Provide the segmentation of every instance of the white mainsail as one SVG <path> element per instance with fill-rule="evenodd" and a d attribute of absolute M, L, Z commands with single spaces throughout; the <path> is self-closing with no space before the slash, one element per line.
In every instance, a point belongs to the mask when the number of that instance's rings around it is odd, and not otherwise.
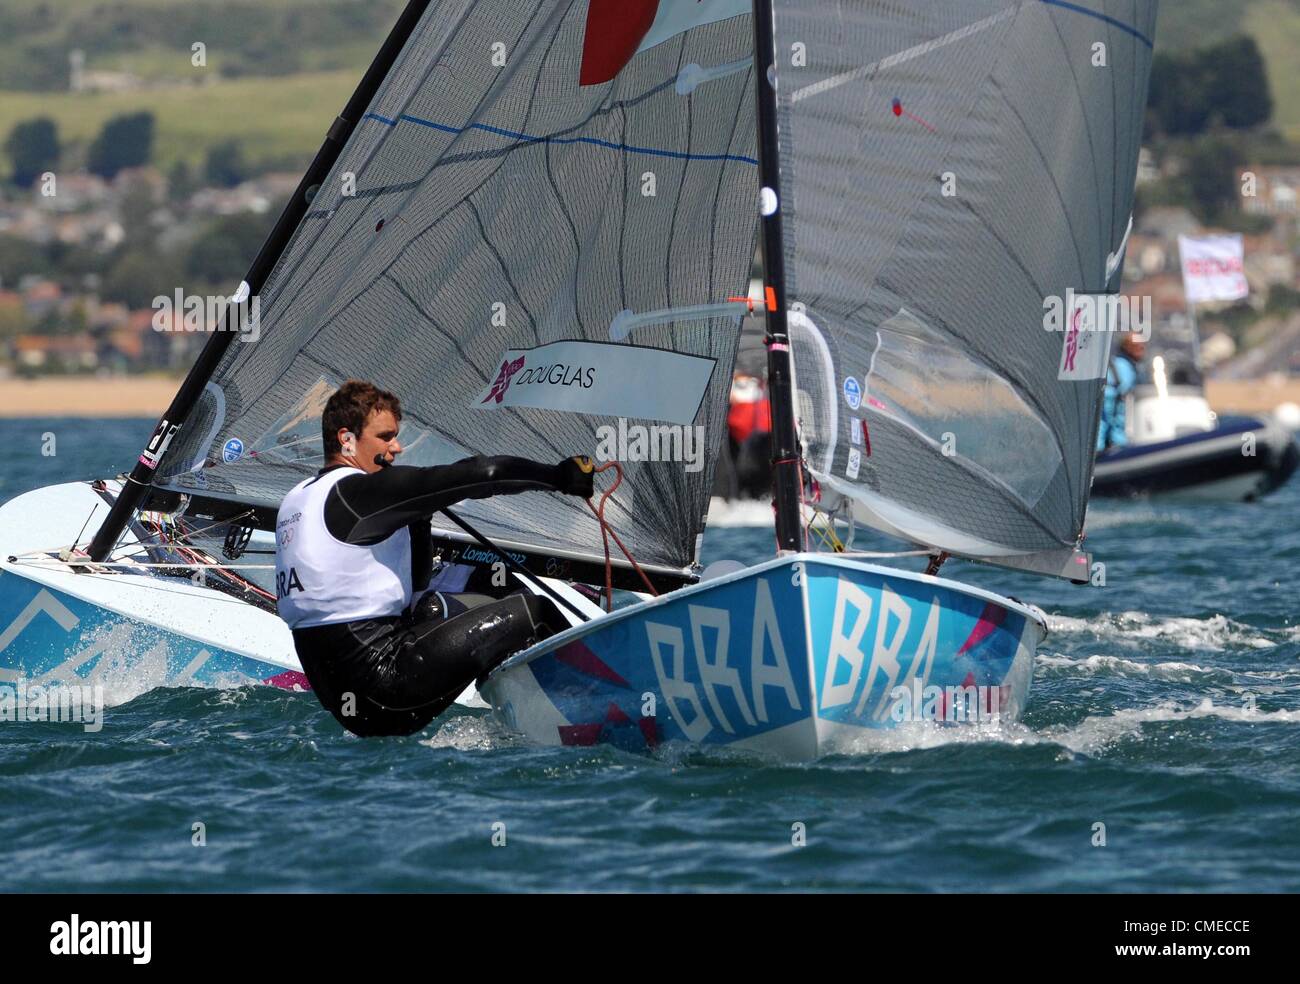
<path fill-rule="evenodd" d="M 1085 306 L 1119 289 L 1113 257 L 1122 251 L 1130 218 L 1156 16 L 1155 0 L 983 0 L 834 4 L 803 0 L 775 0 L 776 51 L 791 55 L 779 64 L 778 109 L 788 298 L 806 458 L 823 488 L 851 499 L 858 519 L 925 546 L 1040 572 L 1078 576 L 1084 558 L 1078 552 L 1090 484 L 1100 396 L 1111 336 Z M 1056 301 L 1067 307 L 1054 326 L 1049 316 Z"/>
<path fill-rule="evenodd" d="M 472 454 L 514 454 L 548 461 L 596 450 L 602 433 L 626 423 L 683 428 L 692 445 L 715 449 L 722 436 L 740 313 L 726 299 L 744 292 L 754 248 L 756 180 L 750 19 L 736 2 L 642 4 L 643 14 L 606 0 L 555 0 L 534 4 L 494 0 L 435 0 L 426 10 L 261 292 L 261 338 L 229 347 L 198 407 L 158 468 L 158 488 L 270 506 L 322 461 L 308 422 L 319 410 L 319 395 L 351 376 L 371 377 L 403 398 L 405 432 L 423 438 L 403 462 L 429 464 Z M 693 564 L 705 516 L 715 456 L 709 452 L 698 470 L 664 460 L 625 461 L 626 481 L 608 514 L 642 564 L 681 573 Z M 539 494 L 466 503 L 462 513 L 498 542 L 601 557 L 600 530 L 582 503 Z"/>

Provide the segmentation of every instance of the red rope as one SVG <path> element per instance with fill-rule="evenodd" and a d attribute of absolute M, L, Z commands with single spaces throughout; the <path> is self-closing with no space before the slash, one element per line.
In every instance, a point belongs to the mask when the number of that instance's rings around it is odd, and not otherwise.
<path fill-rule="evenodd" d="M 650 594 L 658 597 L 659 594 L 646 574 L 632 556 L 616 533 L 605 518 L 604 511 L 608 500 L 623 481 L 623 472 L 621 466 L 617 461 L 594 467 L 596 472 L 601 472 L 613 467 L 616 471 L 616 480 L 612 486 L 602 494 L 599 507 L 594 506 L 590 498 L 585 501 L 600 523 L 604 548 L 606 576 L 606 611 L 613 611 L 612 569 L 609 542 L 611 536 L 633 568 L 641 578 Z"/>

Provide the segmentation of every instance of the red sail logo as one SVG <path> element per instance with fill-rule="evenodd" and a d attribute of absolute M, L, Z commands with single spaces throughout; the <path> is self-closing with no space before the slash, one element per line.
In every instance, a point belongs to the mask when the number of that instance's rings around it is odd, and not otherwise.
<path fill-rule="evenodd" d="M 499 404 L 503 401 L 504 396 L 514 376 L 523 368 L 526 356 L 521 356 L 516 360 L 503 362 L 498 375 L 488 395 L 480 402 L 487 403 L 494 400 Z"/>
<path fill-rule="evenodd" d="M 1074 372 L 1079 346 L 1080 323 L 1083 312 L 1082 308 L 1076 308 L 1071 319 L 1071 324 L 1068 332 L 1066 346 L 1066 358 L 1065 371 Z"/>

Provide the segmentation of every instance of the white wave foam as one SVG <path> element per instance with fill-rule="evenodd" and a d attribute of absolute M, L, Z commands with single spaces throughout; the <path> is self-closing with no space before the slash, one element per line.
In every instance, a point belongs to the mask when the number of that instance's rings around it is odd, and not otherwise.
<path fill-rule="evenodd" d="M 861 734 L 850 737 L 842 736 L 832 750 L 837 754 L 858 755 L 903 752 L 955 745 L 992 743 L 1012 745 L 1037 744 L 1041 739 L 1033 730 L 1018 722 L 983 722 L 954 726 L 949 726 L 927 721 L 913 721 L 889 729 L 863 730 Z"/>
<path fill-rule="evenodd" d="M 1113 656 L 1099 654 L 1080 658 L 1051 653 L 1040 653 L 1036 659 L 1039 665 L 1049 668 L 1081 672 L 1091 675 L 1104 674 L 1126 676 L 1137 676 L 1183 683 L 1205 682 L 1196 678 L 1212 678 L 1231 679 L 1231 674 L 1224 670 L 1199 666 L 1195 664 L 1177 661 L 1153 663 L 1145 663 Z"/>
<path fill-rule="evenodd" d="M 994 744 L 1014 746 L 1056 745 L 1067 754 L 1098 755 L 1121 739 L 1138 735 L 1146 725 L 1215 718 L 1240 724 L 1300 724 L 1300 710 L 1261 711 L 1244 703 L 1240 706 L 1217 705 L 1207 698 L 1193 708 L 1181 708 L 1171 702 L 1145 708 L 1120 709 L 1110 714 L 1089 716 L 1074 724 L 1047 727 L 1037 731 L 1021 722 L 1003 722 L 947 727 L 930 722 L 914 722 L 889 730 L 868 732 L 841 745 L 836 752 L 853 755 L 902 752 L 965 744 Z"/>
<path fill-rule="evenodd" d="M 433 735 L 418 743 L 430 748 L 449 748 L 461 751 L 491 751 L 513 744 L 518 740 L 499 725 L 491 715 L 478 715 L 462 714 L 444 721 Z"/>
<path fill-rule="evenodd" d="M 1077 754 L 1094 754 L 1121 738 L 1139 733 L 1146 724 L 1172 723 L 1210 718 L 1246 724 L 1281 723 L 1300 723 L 1300 710 L 1261 711 L 1245 704 L 1239 706 L 1215 705 L 1208 697 L 1191 709 L 1183 709 L 1172 703 L 1137 709 L 1120 709 L 1109 715 L 1090 716 L 1075 725 L 1044 729 L 1040 734 L 1042 739 L 1058 744 Z"/>
<path fill-rule="evenodd" d="M 1258 630 L 1218 614 L 1203 619 L 1188 617 L 1154 616 L 1138 610 L 1118 613 L 1104 613 L 1091 618 L 1080 618 L 1056 614 L 1049 616 L 1049 628 L 1053 633 L 1070 634 L 1090 634 L 1101 639 L 1110 639 L 1129 644 L 1157 640 L 1185 649 L 1219 652 L 1232 648 L 1268 649 L 1277 646 L 1282 639 L 1268 637 L 1265 630 Z"/>
<path fill-rule="evenodd" d="M 710 502 L 707 525 L 715 528 L 734 527 L 770 527 L 774 519 L 771 503 L 757 500 L 731 500 L 715 497 Z"/>
<path fill-rule="evenodd" d="M 1154 524 L 1184 526 L 1192 529 L 1196 524 L 1179 513 L 1140 507 L 1131 503 L 1127 503 L 1121 506 L 1111 505 L 1098 507 L 1095 503 L 1088 509 L 1085 525 L 1086 530 L 1090 532 L 1136 525 L 1148 527 Z"/>

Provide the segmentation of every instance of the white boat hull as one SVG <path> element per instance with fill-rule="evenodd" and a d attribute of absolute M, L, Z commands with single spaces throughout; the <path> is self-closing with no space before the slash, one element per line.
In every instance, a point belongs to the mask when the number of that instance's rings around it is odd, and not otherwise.
<path fill-rule="evenodd" d="M 288 628 L 275 614 L 185 577 L 164 577 L 144 564 L 136 531 L 128 529 L 117 554 L 129 555 L 121 567 L 95 572 L 61 563 L 50 552 L 71 545 L 80 533 L 82 546 L 107 514 L 114 487 L 98 492 L 89 483 L 72 483 L 28 492 L 0 506 L 0 683 L 22 680 L 49 685 L 103 683 L 116 703 L 157 686 L 225 686 L 260 683 L 291 689 L 310 689 L 296 656 Z"/>
<path fill-rule="evenodd" d="M 276 613 L 190 578 L 190 570 L 171 578 L 146 565 L 140 528 L 129 525 L 113 555 L 124 561 L 111 569 L 92 570 L 60 562 L 55 552 L 78 541 L 84 547 L 107 514 L 119 485 L 110 482 L 100 491 L 89 483 L 71 483 L 34 490 L 0 505 L 0 684 L 104 685 L 106 701 L 115 705 L 156 687 L 229 687 L 261 684 L 300 692 L 312 689 L 295 652 L 292 633 Z M 484 706 L 472 684 L 456 700 L 464 706 Z M 269 563 L 264 554 L 247 561 Z"/>

